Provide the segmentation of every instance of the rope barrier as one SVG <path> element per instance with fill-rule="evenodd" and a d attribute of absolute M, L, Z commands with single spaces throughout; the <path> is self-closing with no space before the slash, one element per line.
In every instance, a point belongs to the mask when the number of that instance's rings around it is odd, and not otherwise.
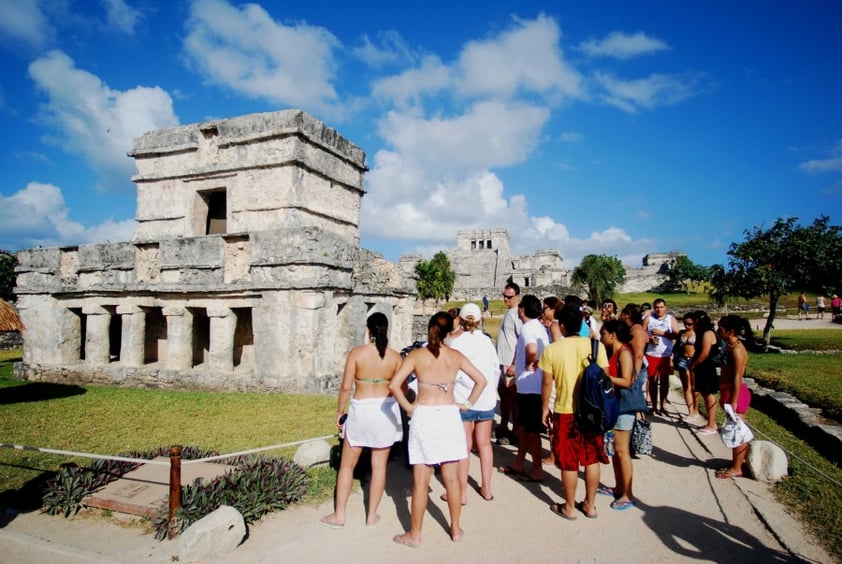
<path fill-rule="evenodd" d="M 108 460 L 144 464 L 149 464 L 169 466 L 170 464 L 169 460 L 164 461 L 160 460 L 142 459 L 118 456 L 102 455 L 89 453 L 69 451 L 29 446 L 25 445 L 19 445 L 8 443 L 0 443 L 0 447 L 7 448 L 12 448 L 17 450 L 32 451 L 44 453 L 57 454 L 90 458 L 95 459 Z"/>
<path fill-rule="evenodd" d="M 109 460 L 133 463 L 169 466 L 171 461 L 167 460 L 144 459 L 128 457 L 96 454 L 38 447 L 0 442 L 0 448 L 11 448 L 17 450 L 29 451 L 104 460 Z M 279 444 L 232 453 L 212 456 L 199 459 L 183 460 L 181 465 L 186 465 L 219 460 L 241 456 L 303 444 L 315 440 L 328 440 L 336 437 L 336 434 Z"/>
<path fill-rule="evenodd" d="M 842 483 L 836 480 L 819 469 L 815 467 L 808 462 L 787 449 L 775 441 L 767 434 L 758 429 L 744 420 L 746 424 L 753 432 L 758 433 L 764 437 L 770 442 L 780 448 L 789 455 L 797 460 L 810 469 L 841 489 L 842 489 Z"/>
<path fill-rule="evenodd" d="M 257 448 L 233 453 L 213 456 L 199 459 L 186 460 L 182 461 L 182 465 L 187 465 L 202 462 L 206 462 L 246 455 L 266 451 L 298 445 L 317 440 L 325 440 L 335 438 L 336 434 L 308 439 L 264 447 Z"/>

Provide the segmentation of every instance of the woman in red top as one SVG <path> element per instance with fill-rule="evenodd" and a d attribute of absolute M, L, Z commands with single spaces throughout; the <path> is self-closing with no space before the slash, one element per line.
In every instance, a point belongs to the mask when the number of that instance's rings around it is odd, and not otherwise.
<path fill-rule="evenodd" d="M 615 453 L 612 460 L 616 484 L 613 490 L 602 487 L 598 489 L 599 493 L 612 495 L 616 498 L 609 507 L 616 510 L 624 510 L 634 506 L 632 487 L 633 468 L 630 449 L 630 437 L 636 414 L 632 412 L 624 413 L 622 409 L 614 428 L 614 445 Z M 629 326 L 622 320 L 609 320 L 604 323 L 600 331 L 601 341 L 611 353 L 608 372 L 612 382 L 619 395 L 631 392 L 630 388 L 635 380 L 634 360 L 630 345 L 632 338 Z"/>

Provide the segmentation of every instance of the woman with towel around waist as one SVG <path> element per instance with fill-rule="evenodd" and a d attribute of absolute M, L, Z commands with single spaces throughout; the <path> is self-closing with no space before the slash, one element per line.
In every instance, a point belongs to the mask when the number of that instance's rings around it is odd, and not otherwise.
<path fill-rule="evenodd" d="M 438 312 L 430 320 L 428 327 L 428 347 L 416 349 L 408 354 L 390 382 L 389 388 L 403 409 L 411 416 L 409 435 L 409 460 L 413 467 L 413 488 L 411 504 L 411 526 L 409 531 L 393 537 L 393 542 L 415 548 L 421 545 L 423 519 L 427 506 L 429 485 L 434 465 L 441 464 L 441 476 L 445 486 L 450 517 L 450 537 L 455 542 L 461 540 L 463 532 L 460 527 L 461 499 L 458 462 L 468 456 L 467 443 L 459 410 L 468 411 L 479 398 L 487 384 L 486 378 L 462 353 L 445 345 L 444 340 L 453 327 L 453 319 L 447 312 Z M 453 389 L 459 369 L 475 383 L 467 400 L 461 406 L 455 403 Z M 403 381 L 413 372 L 417 375 L 418 394 L 415 402 L 409 403 L 402 389 Z"/>
<path fill-rule="evenodd" d="M 334 512 L 322 518 L 321 523 L 335 529 L 344 526 L 346 509 L 353 481 L 353 472 L 364 447 L 371 447 L 371 478 L 369 492 L 369 510 L 366 520 L 366 526 L 373 526 L 380 520 L 377 511 L 385 489 L 386 471 L 390 447 L 402 438 L 402 426 L 398 405 L 389 388 L 389 383 L 402 359 L 399 353 L 388 348 L 388 318 L 382 313 L 377 312 L 368 317 L 367 324 L 371 343 L 352 349 L 347 358 L 338 399 L 337 427 L 343 428 L 343 415 L 353 386 L 354 390 L 344 425 L 344 441 L 337 479 Z"/>

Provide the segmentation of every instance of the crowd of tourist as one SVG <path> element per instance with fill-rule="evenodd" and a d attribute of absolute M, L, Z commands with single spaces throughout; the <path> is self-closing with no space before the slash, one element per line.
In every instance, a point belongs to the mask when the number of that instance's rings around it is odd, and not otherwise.
<path fill-rule="evenodd" d="M 479 457 L 478 495 L 485 501 L 493 501 L 494 452 L 491 439 L 518 447 L 512 464 L 498 467 L 496 472 L 526 483 L 545 480 L 544 465 L 554 465 L 560 470 L 563 499 L 549 508 L 562 519 L 597 518 L 596 495 L 613 496 L 610 508 L 619 511 L 634 508 L 632 443 L 636 429 L 648 414 L 668 418 L 669 377 L 677 370 L 688 412 L 682 421 L 703 436 L 717 433 L 716 414 L 718 404 L 729 404 L 738 417 L 745 418 L 751 396 L 743 381 L 752 332 L 746 319 L 726 314 L 716 326 L 702 309 L 676 318 L 661 298 L 651 304 L 626 304 L 622 309 L 610 298 L 601 304 L 599 317 L 578 296 L 552 297 L 521 296 L 518 284 L 508 283 L 502 293 L 507 308 L 495 344 L 482 329 L 483 317 L 490 315 L 487 304 L 466 303 L 461 309 L 437 313 L 429 320 L 426 346 L 413 349 L 404 357 L 388 347 L 387 316 L 377 312 L 366 319 L 371 343 L 353 349 L 348 357 L 338 399 L 336 424 L 344 438 L 333 512 L 320 522 L 335 529 L 343 526 L 355 466 L 364 447 L 372 450 L 367 526 L 378 523 L 377 508 L 384 492 L 389 447 L 402 436 L 401 416 L 409 418 L 407 449 L 413 476 L 410 529 L 392 538 L 397 544 L 419 547 L 430 482 L 435 467 L 439 467 L 450 517 L 450 535 L 453 541 L 461 540 L 461 507 L 468 502 L 471 451 Z M 594 431 L 577 420 L 579 386 L 591 358 L 605 370 L 619 402 L 619 415 L 610 432 Z M 733 447 L 732 465 L 715 473 L 718 478 L 740 477 L 748 443 Z M 615 479 L 613 488 L 600 484 L 601 465 L 612 463 Z M 584 469 L 585 498 L 575 500 L 580 469 Z M 550 440 L 550 456 L 544 459 L 541 438 L 546 432 Z M 501 420 L 492 433 L 497 406 Z"/>

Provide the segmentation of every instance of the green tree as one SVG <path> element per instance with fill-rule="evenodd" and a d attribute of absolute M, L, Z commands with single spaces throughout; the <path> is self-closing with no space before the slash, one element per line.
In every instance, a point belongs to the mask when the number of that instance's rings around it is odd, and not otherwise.
<path fill-rule="evenodd" d="M 840 226 L 830 226 L 828 216 L 822 216 L 806 227 L 796 224 L 797 218 L 778 218 L 770 228 L 755 227 L 744 232 L 745 241 L 731 244 L 728 254 L 731 258 L 727 268 L 720 265 L 712 266 L 712 286 L 711 297 L 719 303 L 724 303 L 728 298 L 739 297 L 746 299 L 769 296 L 769 312 L 763 332 L 763 341 L 767 348 L 770 340 L 778 302 L 781 297 L 793 291 L 821 291 L 837 282 L 842 272 L 842 238 Z"/>
<path fill-rule="evenodd" d="M 587 288 L 588 299 L 599 305 L 604 300 L 614 296 L 618 287 L 625 280 L 625 269 L 621 262 L 616 256 L 598 255 L 591 254 L 584 257 L 579 265 L 574 269 L 571 280 L 574 285 Z"/>
<path fill-rule="evenodd" d="M 683 255 L 678 257 L 674 264 L 667 273 L 670 284 L 674 287 L 679 288 L 684 292 L 689 293 L 691 284 L 695 283 L 706 282 L 710 280 L 711 273 L 709 268 L 692 262 L 688 257 Z"/>
<path fill-rule="evenodd" d="M 417 277 L 417 285 L 418 297 L 423 301 L 434 299 L 437 305 L 442 301 L 447 301 L 452 293 L 455 280 L 455 274 L 452 269 L 448 257 L 444 252 L 440 251 L 429 261 L 419 261 L 415 266 L 415 273 Z"/>
<path fill-rule="evenodd" d="M 0 250 L 0 298 L 7 301 L 12 301 L 14 298 L 13 290 L 16 285 L 16 275 L 14 270 L 18 263 L 16 255 Z"/>

